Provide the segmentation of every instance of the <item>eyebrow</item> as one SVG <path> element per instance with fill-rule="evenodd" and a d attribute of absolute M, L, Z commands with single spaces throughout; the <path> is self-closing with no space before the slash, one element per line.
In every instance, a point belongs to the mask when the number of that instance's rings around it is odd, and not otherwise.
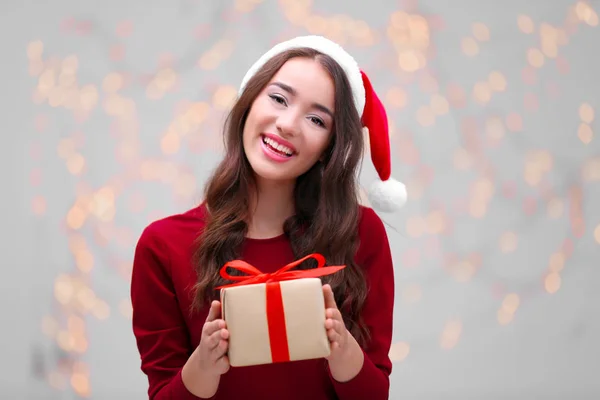
<path fill-rule="evenodd" d="M 269 86 L 273 85 L 279 87 L 290 94 L 294 96 L 298 95 L 295 89 L 288 85 L 284 83 L 277 81 L 276 82 L 272 82 Z M 333 112 L 323 105 L 318 103 L 313 103 L 312 106 L 313 107 L 327 114 L 333 119 Z"/>

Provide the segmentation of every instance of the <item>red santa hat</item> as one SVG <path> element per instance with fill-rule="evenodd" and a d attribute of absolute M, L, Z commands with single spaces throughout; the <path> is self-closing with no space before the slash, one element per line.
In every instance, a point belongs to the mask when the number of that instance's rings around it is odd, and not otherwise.
<path fill-rule="evenodd" d="M 374 90 L 366 74 L 359 67 L 355 60 L 338 44 L 326 38 L 319 36 L 301 36 L 278 44 L 269 50 L 254 63 L 243 78 L 239 91 L 240 95 L 249 81 L 266 62 L 274 56 L 290 49 L 306 47 L 311 48 L 329 56 L 339 64 L 346 74 L 353 93 L 353 101 L 363 124 L 368 130 L 371 155 L 372 161 L 380 179 L 372 184 L 368 191 L 369 200 L 374 209 L 384 212 L 393 212 L 401 208 L 406 202 L 407 194 L 405 185 L 391 177 L 391 158 L 387 115 L 384 107 Z"/>

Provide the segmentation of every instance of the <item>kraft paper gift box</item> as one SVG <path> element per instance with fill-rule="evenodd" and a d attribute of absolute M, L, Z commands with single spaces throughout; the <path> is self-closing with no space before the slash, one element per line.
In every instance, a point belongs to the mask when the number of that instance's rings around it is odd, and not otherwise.
<path fill-rule="evenodd" d="M 221 269 L 221 276 L 242 282 L 220 287 L 222 317 L 226 322 L 229 333 L 229 342 L 228 355 L 231 366 L 236 367 L 312 359 L 326 357 L 330 354 L 330 346 L 325 327 L 325 303 L 321 281 L 318 277 L 336 272 L 346 266 L 323 267 L 325 258 L 318 254 L 312 254 L 286 266 L 272 274 L 264 274 L 252 266 L 239 260 L 228 263 Z M 310 257 L 317 259 L 318 267 L 313 269 L 294 271 L 288 271 Z M 226 266 L 245 266 L 239 269 L 254 275 L 244 277 L 232 277 L 226 273 Z"/>

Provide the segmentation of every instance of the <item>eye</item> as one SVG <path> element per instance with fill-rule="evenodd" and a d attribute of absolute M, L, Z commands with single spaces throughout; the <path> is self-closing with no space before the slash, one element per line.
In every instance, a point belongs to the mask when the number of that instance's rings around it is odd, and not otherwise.
<path fill-rule="evenodd" d="M 287 105 L 285 98 L 279 95 L 274 94 L 270 94 L 269 96 L 271 99 L 279 104 L 283 105 Z"/>
<path fill-rule="evenodd" d="M 325 124 L 322 119 L 318 118 L 318 117 L 313 116 L 311 117 L 310 118 L 311 122 L 312 122 L 321 127 L 325 127 Z"/>

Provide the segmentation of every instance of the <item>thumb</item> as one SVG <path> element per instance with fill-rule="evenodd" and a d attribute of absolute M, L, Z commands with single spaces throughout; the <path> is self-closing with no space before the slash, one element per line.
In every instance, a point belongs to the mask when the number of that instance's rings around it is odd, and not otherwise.
<path fill-rule="evenodd" d="M 325 302 L 325 307 L 328 308 L 332 308 L 337 309 L 337 304 L 336 304 L 332 288 L 329 284 L 325 284 L 324 286 L 323 284 L 323 291 Z"/>
<path fill-rule="evenodd" d="M 220 301 L 216 300 L 214 300 L 211 304 L 208 315 L 206 319 L 206 323 L 212 321 L 216 319 L 220 316 L 221 310 L 221 305 Z"/>

